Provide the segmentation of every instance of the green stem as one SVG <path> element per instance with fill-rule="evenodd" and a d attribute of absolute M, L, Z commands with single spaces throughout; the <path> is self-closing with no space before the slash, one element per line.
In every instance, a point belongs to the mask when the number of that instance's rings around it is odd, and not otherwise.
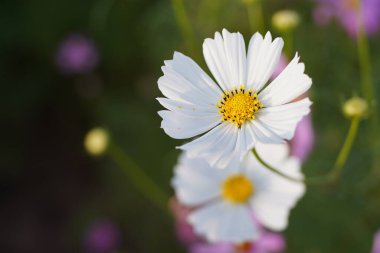
<path fill-rule="evenodd" d="M 329 177 L 331 181 L 336 181 L 339 177 L 343 169 L 349 155 L 351 151 L 353 143 L 356 138 L 360 122 L 359 118 L 356 117 L 351 120 L 351 124 L 347 135 L 344 143 L 340 151 L 333 168 L 328 174 L 328 178 Z"/>
<path fill-rule="evenodd" d="M 109 143 L 107 153 L 112 160 L 124 171 L 130 180 L 135 186 L 144 196 L 155 204 L 160 208 L 166 212 L 168 211 L 168 200 L 169 198 L 165 192 L 161 190 L 161 188 L 155 184 L 153 180 L 141 169 L 138 166 L 129 155 L 125 153 L 122 149 L 113 143 Z"/>
<path fill-rule="evenodd" d="M 358 25 L 358 29 L 357 44 L 359 61 L 361 78 L 361 87 L 363 96 L 365 97 L 369 105 L 373 105 L 374 94 L 374 90 L 372 77 L 371 62 L 368 40 L 365 28 L 363 24 L 363 20 L 360 9 L 360 1 L 358 2 L 359 10 L 357 11 Z"/>
<path fill-rule="evenodd" d="M 250 27 L 251 32 L 253 33 L 257 31 L 261 32 L 262 33 L 266 31 L 264 31 L 265 25 L 263 11 L 261 0 L 246 0 L 244 2 L 246 6 L 247 10 Z"/>
<path fill-rule="evenodd" d="M 361 81 L 361 85 L 363 96 L 365 97 L 370 108 L 371 132 L 369 136 L 369 142 L 373 144 L 372 148 L 376 151 L 376 147 L 380 144 L 380 141 L 377 137 L 379 120 L 378 115 L 377 99 L 373 80 L 372 75 L 372 70 L 370 52 L 368 37 L 364 25 L 361 8 L 361 1 L 357 1 L 357 5 L 358 33 L 357 42 L 359 63 L 360 67 Z M 373 153 L 372 170 L 370 175 L 371 179 L 373 176 L 376 181 L 380 174 L 380 158 L 375 152 Z"/>
<path fill-rule="evenodd" d="M 286 174 L 271 166 L 262 159 L 259 155 L 255 149 L 252 150 L 252 151 L 257 160 L 266 168 L 272 172 L 291 181 L 296 182 L 303 182 L 307 184 L 321 184 L 326 183 L 330 180 L 326 177 L 312 177 L 304 179 L 302 178 L 298 178 L 292 177 Z"/>
<path fill-rule="evenodd" d="M 298 182 L 303 182 L 304 180 L 300 178 L 295 178 L 288 175 L 271 166 L 262 159 L 257 152 L 256 149 L 252 149 L 252 152 L 256 158 L 263 166 L 269 170 L 274 173 L 291 181 Z"/>
<path fill-rule="evenodd" d="M 196 47 L 196 43 L 191 24 L 187 15 L 185 7 L 183 0 L 171 0 L 172 7 L 174 12 L 177 23 L 180 29 L 187 48 L 193 55 L 197 56 L 196 51 L 197 53 Z"/>
<path fill-rule="evenodd" d="M 339 153 L 336 161 L 332 170 L 325 175 L 325 176 L 304 178 L 306 179 L 295 178 L 285 174 L 277 169 L 271 166 L 262 159 L 254 148 L 252 151 L 257 160 L 266 168 L 274 173 L 294 182 L 303 182 L 307 184 L 321 184 L 335 182 L 339 177 L 343 169 L 352 148 L 352 146 L 357 134 L 360 121 L 360 118 L 353 118 L 351 122 L 350 128 L 347 135 L 344 143 Z"/>
<path fill-rule="evenodd" d="M 358 50 L 358 54 L 360 67 L 361 79 L 361 87 L 363 95 L 366 99 L 370 106 L 373 102 L 374 94 L 373 83 L 371 75 L 371 63 L 369 49 L 368 42 L 367 38 L 363 29 L 359 29 L 358 40 L 357 38 Z"/>

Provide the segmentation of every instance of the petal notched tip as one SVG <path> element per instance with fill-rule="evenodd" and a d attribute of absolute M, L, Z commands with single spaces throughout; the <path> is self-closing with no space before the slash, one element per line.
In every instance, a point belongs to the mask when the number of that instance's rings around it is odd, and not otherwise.
<path fill-rule="evenodd" d="M 272 40 L 272 36 L 270 31 L 267 31 L 266 35 L 265 33 L 265 38 L 264 38 L 267 42 L 269 39 L 270 43 Z"/>

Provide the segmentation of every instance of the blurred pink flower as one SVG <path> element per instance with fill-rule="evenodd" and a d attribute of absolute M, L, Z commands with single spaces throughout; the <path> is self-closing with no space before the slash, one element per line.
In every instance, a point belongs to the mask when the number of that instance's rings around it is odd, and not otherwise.
<path fill-rule="evenodd" d="M 86 252 L 91 253 L 107 253 L 116 250 L 120 246 L 121 240 L 121 233 L 118 227 L 114 223 L 109 220 L 96 220 L 88 226 L 87 230 L 84 237 L 84 244 Z"/>
<path fill-rule="evenodd" d="M 318 4 L 313 13 L 315 22 L 320 25 L 325 25 L 330 22 L 333 17 L 337 19 L 339 23 L 343 26 L 347 33 L 352 37 L 356 37 L 358 33 L 358 20 L 355 9 L 356 1 L 354 0 L 317 0 Z M 368 34 L 372 34 L 376 32 L 380 29 L 380 0 L 359 0 L 361 3 L 361 15 L 363 19 L 363 23 L 366 30 Z"/>
<path fill-rule="evenodd" d="M 254 243 L 247 243 L 237 246 L 231 243 L 208 243 L 203 238 L 196 235 L 191 226 L 186 220 L 188 215 L 192 210 L 179 204 L 179 202 L 173 197 L 170 202 L 170 206 L 176 220 L 176 234 L 178 238 L 188 249 L 190 253 L 277 253 L 282 252 L 285 248 L 285 241 L 282 234 L 269 232 L 263 228 L 261 228 L 261 237 Z"/>
<path fill-rule="evenodd" d="M 281 233 L 274 233 L 265 231 L 260 239 L 254 243 L 246 243 L 242 245 L 238 246 L 234 245 L 230 243 L 216 243 L 212 244 L 205 242 L 195 243 L 190 246 L 190 253 L 277 253 L 282 252 L 285 248 L 285 241 Z"/>
<path fill-rule="evenodd" d="M 295 134 L 293 138 L 290 142 L 291 150 L 291 154 L 294 156 L 299 158 L 300 160 L 305 161 L 309 155 L 312 150 L 314 143 L 314 131 L 312 123 L 311 115 L 309 114 L 304 117 L 299 123 L 296 129 Z"/>
<path fill-rule="evenodd" d="M 380 253 L 380 230 L 378 230 L 376 234 L 375 234 L 373 246 L 372 251 L 372 253 Z"/>
<path fill-rule="evenodd" d="M 179 203 L 176 198 L 173 197 L 170 201 L 170 207 L 175 217 L 176 222 L 175 226 L 177 238 L 185 245 L 189 245 L 199 240 L 199 238 L 194 232 L 192 226 L 186 221 L 187 217 L 191 211 L 191 209 L 184 206 Z"/>
<path fill-rule="evenodd" d="M 312 121 L 311 114 L 307 114 L 309 115 L 304 116 L 302 120 L 298 124 L 293 138 L 290 142 L 291 150 L 291 155 L 296 157 L 303 161 L 305 161 L 312 150 L 314 143 L 314 131 Z M 287 66 L 289 62 L 286 55 L 282 54 L 279 61 L 278 65 L 273 74 L 272 79 L 275 79 L 283 70 Z M 306 95 L 300 96 L 297 100 L 301 99 Z"/>
<path fill-rule="evenodd" d="M 279 60 L 277 67 L 275 69 L 271 78 L 273 80 L 282 72 L 289 63 L 289 61 L 287 57 L 284 53 L 282 53 Z"/>
<path fill-rule="evenodd" d="M 59 47 L 57 51 L 56 58 L 56 63 L 60 71 L 65 74 L 80 74 L 92 71 L 98 63 L 99 58 L 97 49 L 92 41 L 83 35 L 79 34 L 72 34 L 63 40 Z"/>

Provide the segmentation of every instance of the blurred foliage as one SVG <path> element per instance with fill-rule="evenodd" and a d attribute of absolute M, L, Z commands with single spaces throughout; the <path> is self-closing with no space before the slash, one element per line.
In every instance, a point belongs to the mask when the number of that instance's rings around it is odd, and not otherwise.
<path fill-rule="evenodd" d="M 0 136 L 3 150 L 0 154 L 1 192 L 3 202 L 0 211 L 2 252 L 83 252 L 82 239 L 86 226 L 96 217 L 110 217 L 122 227 L 123 244 L 119 252 L 185 252 L 175 239 L 172 218 L 146 200 L 131 184 L 121 170 L 105 157 L 94 159 L 86 155 L 82 147 L 83 136 L 92 126 L 105 126 L 113 137 L 166 192 L 172 193 L 169 183 L 178 152 L 173 147 L 181 143 L 166 136 L 160 127 L 160 120 L 156 112 L 161 109 L 154 97 L 160 96 L 156 82 L 161 74 L 160 68 L 164 59 L 170 59 L 175 50 L 196 57 L 195 53 L 187 51 L 176 24 L 169 0 L 114 0 L 58 1 L 46 0 L 18 1 L 4 0 L 0 5 L 0 82 L 2 86 L 0 111 L 2 130 Z M 341 102 L 359 90 L 359 73 L 355 42 L 350 39 L 336 23 L 323 28 L 313 25 L 311 14 L 314 2 L 301 0 L 264 0 L 265 23 L 269 27 L 271 15 L 277 10 L 290 8 L 298 11 L 303 19 L 301 25 L 295 32 L 294 47 L 300 54 L 306 65 L 306 72 L 314 79 L 311 94 L 313 102 L 313 118 L 317 134 L 314 152 L 303 168 L 307 175 L 319 175 L 329 170 L 343 141 L 349 124 L 341 113 Z M 331 252 L 369 252 L 374 231 L 380 227 L 379 202 L 380 193 L 379 188 L 368 192 L 365 179 L 369 169 L 370 154 L 366 135 L 368 123 L 361 125 L 359 136 L 340 182 L 334 186 L 311 186 L 303 199 L 292 212 L 289 228 L 285 232 L 288 243 L 288 252 L 326 253 Z M 251 34 L 246 9 L 240 1 L 216 0 L 186 0 L 185 4 L 197 39 L 197 49 L 200 53 L 203 39 L 224 28 L 242 32 L 247 40 Z M 95 72 L 85 75 L 64 76 L 57 70 L 54 60 L 56 50 L 61 40 L 71 32 L 82 32 L 94 40 L 100 52 L 101 61 Z M 380 69 L 380 37 L 370 39 L 374 71 Z M 380 84 L 380 75 L 375 71 L 375 84 Z"/>

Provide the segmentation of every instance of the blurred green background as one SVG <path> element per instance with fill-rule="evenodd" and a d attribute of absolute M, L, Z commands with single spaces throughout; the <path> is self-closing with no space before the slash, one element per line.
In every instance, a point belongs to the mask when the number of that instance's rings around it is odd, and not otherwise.
<path fill-rule="evenodd" d="M 246 8 L 239 0 L 186 0 L 185 5 L 197 40 L 195 52 L 189 52 L 179 29 L 169 0 L 103 0 L 65 1 L 43 0 L 24 1 L 4 0 L 0 3 L 0 79 L 1 87 L 0 100 L 1 130 L 0 177 L 2 203 L 0 209 L 0 252 L 86 252 L 83 240 L 88 227 L 96 219 L 110 219 L 121 231 L 121 242 L 116 253 L 186 252 L 175 238 L 172 218 L 141 195 L 120 168 L 106 157 L 95 158 L 88 156 L 83 148 L 83 139 L 86 132 L 95 125 L 107 128 L 114 139 L 168 194 L 173 194 L 169 183 L 178 154 L 174 147 L 183 142 L 167 137 L 160 127 L 160 119 L 156 112 L 162 108 L 154 98 L 161 96 L 156 81 L 162 74 L 160 68 L 165 60 L 171 58 L 174 50 L 199 58 L 203 39 L 224 28 L 242 32 L 247 42 L 251 35 Z M 290 8 L 298 11 L 302 18 L 301 26 L 295 31 L 294 47 L 306 65 L 306 73 L 312 77 L 313 120 L 316 131 L 316 144 L 313 153 L 304 166 L 305 175 L 319 175 L 330 170 L 350 124 L 341 114 L 341 102 L 359 91 L 359 74 L 356 45 L 337 24 L 332 24 L 323 28 L 315 26 L 312 19 L 313 1 L 267 0 L 264 4 L 265 26 L 278 36 L 270 27 L 271 15 L 278 10 Z M 301 252 L 318 253 L 338 252 L 353 253 L 370 251 L 374 231 L 380 227 L 380 187 L 368 189 L 365 178 L 369 170 L 370 152 L 365 134 L 369 128 L 366 123 L 360 127 L 359 136 L 340 182 L 335 186 L 311 186 L 291 214 L 289 227 L 284 233 L 287 239 L 287 252 Z M 64 74 L 56 66 L 56 53 L 62 40 L 72 33 L 82 33 L 93 41 L 99 53 L 99 64 L 90 73 L 70 75 Z M 370 40 L 376 85 L 380 84 L 380 37 L 376 36 Z"/>

